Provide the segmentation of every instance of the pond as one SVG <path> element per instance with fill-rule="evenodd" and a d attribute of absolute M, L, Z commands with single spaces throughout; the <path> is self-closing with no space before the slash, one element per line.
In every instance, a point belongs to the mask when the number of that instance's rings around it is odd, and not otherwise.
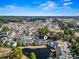
<path fill-rule="evenodd" d="M 31 52 L 34 52 L 36 54 L 36 58 L 39 59 L 48 59 L 46 58 L 50 57 L 50 55 L 51 51 L 47 48 L 42 48 L 32 49 L 27 48 L 23 49 L 24 56 L 25 55 L 29 57 Z"/>

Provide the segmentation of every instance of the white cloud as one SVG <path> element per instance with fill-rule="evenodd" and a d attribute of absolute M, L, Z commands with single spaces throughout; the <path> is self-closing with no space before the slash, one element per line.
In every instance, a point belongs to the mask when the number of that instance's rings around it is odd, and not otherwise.
<path fill-rule="evenodd" d="M 14 5 L 8 5 L 4 7 L 6 8 L 13 9 L 17 9 L 18 7 Z"/>
<path fill-rule="evenodd" d="M 64 2 L 70 1 L 72 0 L 64 0 Z"/>
<path fill-rule="evenodd" d="M 8 6 L 0 7 L 0 10 L 12 10 L 16 9 L 16 6 L 12 5 L 6 5 Z"/>
<path fill-rule="evenodd" d="M 79 13 L 77 13 L 75 14 L 79 16 Z"/>
<path fill-rule="evenodd" d="M 64 6 L 68 6 L 73 4 L 71 0 L 64 0 L 63 5 Z"/>
<path fill-rule="evenodd" d="M 19 10 L 17 11 L 22 10 L 23 12 L 24 8 L 25 7 L 21 7 L 13 5 L 7 5 L 3 7 L 0 7 L 0 11 L 1 10 L 5 11 L 3 10 L 7 11 L 6 10 L 14 11 Z"/>
<path fill-rule="evenodd" d="M 73 4 L 72 2 L 66 2 L 62 5 L 67 6 Z"/>
<path fill-rule="evenodd" d="M 39 6 L 43 8 L 41 9 L 46 9 L 44 10 L 55 8 L 56 7 L 56 3 L 51 1 L 49 1 L 47 2 L 42 4 Z"/>

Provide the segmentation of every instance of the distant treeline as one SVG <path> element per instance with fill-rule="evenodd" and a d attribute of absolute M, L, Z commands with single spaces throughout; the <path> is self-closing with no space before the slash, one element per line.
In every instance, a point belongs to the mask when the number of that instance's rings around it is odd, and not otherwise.
<path fill-rule="evenodd" d="M 78 18 L 79 20 L 79 16 L 0 16 L 0 18 L 21 18 L 19 19 L 24 18 L 24 19 L 31 18 Z"/>
<path fill-rule="evenodd" d="M 58 18 L 63 19 L 74 19 L 79 20 L 79 16 L 0 16 L 0 23 L 4 23 L 13 22 L 22 22 L 23 20 L 30 21 L 45 20 L 49 18 L 53 18 L 51 19 L 57 20 Z"/>
<path fill-rule="evenodd" d="M 28 19 L 33 20 L 41 20 L 49 18 L 60 18 L 65 19 L 69 18 L 74 19 L 79 19 L 79 16 L 0 16 L 0 19 L 13 20 L 30 20 Z"/>
<path fill-rule="evenodd" d="M 4 19 L 0 19 L 0 23 L 2 24 L 3 23 L 15 22 L 22 22 L 22 20 L 18 20 L 20 21 L 16 20 L 11 20 L 7 19 L 9 20 Z"/>
<path fill-rule="evenodd" d="M 44 17 L 30 17 L 18 16 L 0 16 L 0 21 L 3 22 L 22 22 L 24 20 L 29 21 L 33 21 L 42 20 L 46 20 L 46 18 Z"/>

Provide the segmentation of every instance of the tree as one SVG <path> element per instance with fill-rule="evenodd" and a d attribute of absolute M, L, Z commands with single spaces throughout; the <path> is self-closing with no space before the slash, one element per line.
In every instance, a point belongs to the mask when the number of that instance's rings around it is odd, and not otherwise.
<path fill-rule="evenodd" d="M 57 32 L 59 33 L 54 32 L 50 32 L 49 38 L 50 36 L 51 40 L 52 38 L 54 42 L 55 41 L 60 39 L 64 37 L 62 32 Z"/>
<path fill-rule="evenodd" d="M 72 35 L 76 34 L 75 33 L 74 31 L 70 30 L 69 29 L 69 34 Z"/>
<path fill-rule="evenodd" d="M 36 59 L 36 56 L 34 52 L 33 51 L 30 55 L 30 59 Z"/>
<path fill-rule="evenodd" d="M 10 46 L 7 40 L 5 44 L 6 48 L 10 48 Z"/>
<path fill-rule="evenodd" d="M 3 27 L 2 30 L 2 32 L 6 32 L 10 30 L 8 27 Z"/>
<path fill-rule="evenodd" d="M 67 25 L 69 28 L 73 28 L 74 26 L 74 24 L 72 23 L 67 23 Z"/>
<path fill-rule="evenodd" d="M 64 34 L 69 35 L 69 31 L 65 29 L 64 30 Z"/>
<path fill-rule="evenodd" d="M 45 20 L 42 20 L 42 22 L 46 22 L 46 18 Z"/>
<path fill-rule="evenodd" d="M 18 39 L 17 42 L 17 46 L 20 46 L 20 39 Z"/>
<path fill-rule="evenodd" d="M 3 23 L 7 23 L 9 22 L 4 19 L 0 19 L 0 23 L 3 24 Z"/>
<path fill-rule="evenodd" d="M 74 47 L 72 47 L 74 52 L 79 56 L 79 44 L 77 43 L 72 46 Z"/>
<path fill-rule="evenodd" d="M 21 58 L 23 54 L 21 49 L 16 47 L 14 47 L 12 48 L 13 52 L 13 57 L 17 57 L 17 59 L 19 58 L 20 59 Z"/>
<path fill-rule="evenodd" d="M 46 35 L 49 31 L 47 28 L 43 28 L 38 30 L 38 34 L 42 36 Z"/>
<path fill-rule="evenodd" d="M 61 38 L 64 38 L 64 33 L 60 32 L 58 32 L 58 36 Z"/>
<path fill-rule="evenodd" d="M 2 42 L 0 40 L 0 49 L 2 46 Z"/>
<path fill-rule="evenodd" d="M 58 23 L 62 30 L 64 30 L 65 26 L 66 26 L 64 22 L 65 21 L 60 20 L 59 22 L 58 20 Z"/>

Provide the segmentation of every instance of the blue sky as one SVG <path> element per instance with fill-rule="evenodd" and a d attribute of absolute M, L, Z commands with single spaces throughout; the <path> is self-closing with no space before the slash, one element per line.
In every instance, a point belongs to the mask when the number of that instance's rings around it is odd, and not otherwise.
<path fill-rule="evenodd" d="M 4 15 L 17 16 L 79 16 L 79 0 L 0 0 L 0 15 Z"/>

